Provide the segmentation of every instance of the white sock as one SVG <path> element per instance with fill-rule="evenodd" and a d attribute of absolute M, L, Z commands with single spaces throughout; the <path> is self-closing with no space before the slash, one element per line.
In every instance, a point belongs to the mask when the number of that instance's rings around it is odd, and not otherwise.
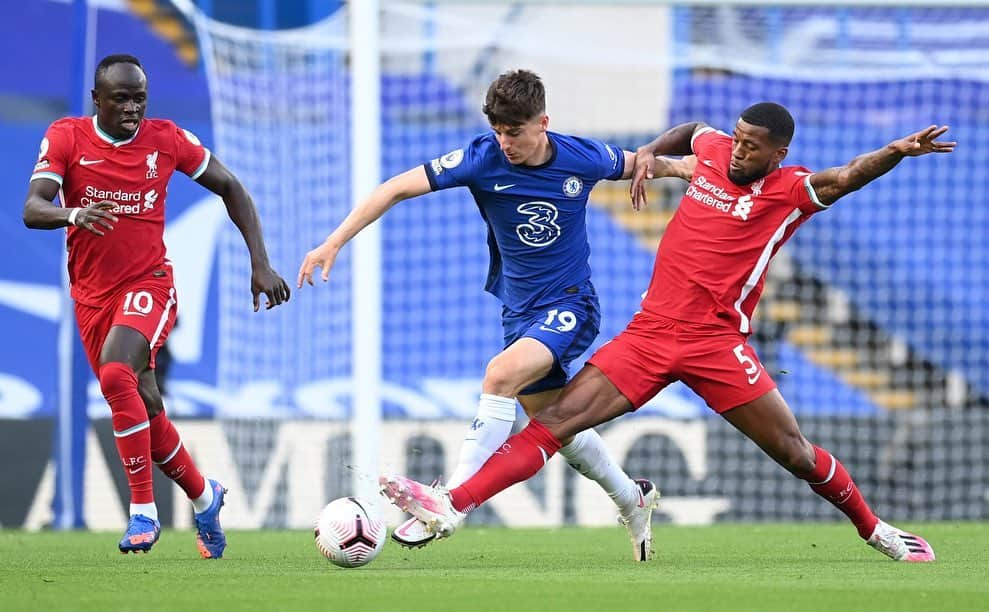
<path fill-rule="evenodd" d="M 638 505 L 640 490 L 635 483 L 612 458 L 598 433 L 592 429 L 579 432 L 570 444 L 561 448 L 559 452 L 575 470 L 584 476 L 598 483 L 613 500 L 623 514 L 627 514 Z"/>
<path fill-rule="evenodd" d="M 516 399 L 488 394 L 481 394 L 479 402 L 477 415 L 472 423 L 461 446 L 458 463 L 446 484 L 446 488 L 454 488 L 475 474 L 488 459 L 509 437 L 515 420 L 516 408 Z"/>
<path fill-rule="evenodd" d="M 214 493 L 209 481 L 204 476 L 205 486 L 202 494 L 196 498 L 191 500 L 194 508 L 194 512 L 198 514 L 203 512 L 209 508 L 213 501 Z"/>
<path fill-rule="evenodd" d="M 158 520 L 158 513 L 156 505 L 153 501 L 152 503 L 137 504 L 133 503 L 130 504 L 129 511 L 130 515 L 142 515 L 156 521 Z"/>

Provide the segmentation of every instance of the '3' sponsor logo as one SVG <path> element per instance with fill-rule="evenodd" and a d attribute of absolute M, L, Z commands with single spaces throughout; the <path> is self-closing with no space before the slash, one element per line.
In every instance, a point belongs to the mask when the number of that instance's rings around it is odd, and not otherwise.
<path fill-rule="evenodd" d="M 550 245 L 558 239 L 561 233 L 561 228 L 556 222 L 558 215 L 558 210 L 553 204 L 543 201 L 535 201 L 522 204 L 516 208 L 519 212 L 529 217 L 528 222 L 517 225 L 516 232 L 519 238 L 524 244 L 535 247 L 544 247 Z"/>

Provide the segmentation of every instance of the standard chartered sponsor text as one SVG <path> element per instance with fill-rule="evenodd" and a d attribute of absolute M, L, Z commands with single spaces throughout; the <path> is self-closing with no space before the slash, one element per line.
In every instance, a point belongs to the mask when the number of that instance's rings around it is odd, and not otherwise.
<path fill-rule="evenodd" d="M 699 202 L 708 206 L 714 207 L 723 212 L 729 212 L 733 204 L 731 200 L 726 201 L 718 198 L 710 193 L 705 192 L 698 189 L 692 184 L 688 188 L 686 195 L 691 198 Z"/>
<path fill-rule="evenodd" d="M 87 207 L 105 201 L 112 201 L 116 206 L 110 212 L 121 214 L 136 214 L 141 212 L 142 192 L 139 190 L 133 191 L 100 189 L 88 184 L 84 190 L 84 194 L 80 201 L 80 206 Z M 124 204 L 128 202 L 135 202 L 131 205 Z"/>

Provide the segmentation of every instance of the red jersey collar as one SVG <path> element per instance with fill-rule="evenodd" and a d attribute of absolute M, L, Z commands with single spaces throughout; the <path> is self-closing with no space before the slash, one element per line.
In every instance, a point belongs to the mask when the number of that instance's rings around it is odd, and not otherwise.
<path fill-rule="evenodd" d="M 130 138 L 124 139 L 115 139 L 100 128 L 98 124 L 97 116 L 94 114 L 92 117 L 92 123 L 94 131 L 99 138 L 105 142 L 114 146 L 119 147 L 127 144 L 133 141 L 138 136 L 143 119 L 142 120 L 134 134 Z"/>

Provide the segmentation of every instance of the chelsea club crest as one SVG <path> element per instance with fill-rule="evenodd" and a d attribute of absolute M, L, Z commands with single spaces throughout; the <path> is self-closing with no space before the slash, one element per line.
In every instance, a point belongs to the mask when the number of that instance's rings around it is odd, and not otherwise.
<path fill-rule="evenodd" d="M 568 197 L 576 197 L 581 194 L 583 187 L 582 181 L 577 176 L 571 176 L 564 181 L 563 186 L 563 193 Z"/>

